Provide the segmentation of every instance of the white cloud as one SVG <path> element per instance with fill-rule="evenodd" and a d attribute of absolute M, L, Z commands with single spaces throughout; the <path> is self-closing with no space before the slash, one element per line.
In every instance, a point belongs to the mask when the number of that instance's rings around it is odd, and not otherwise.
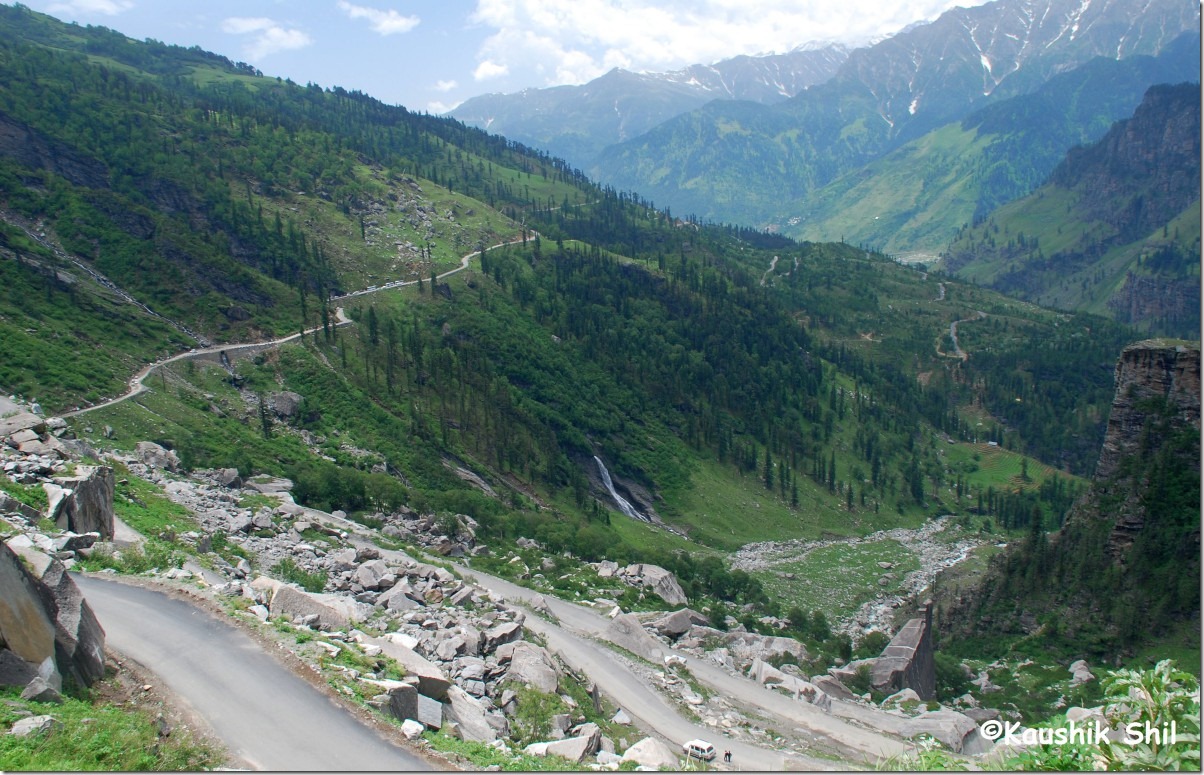
<path fill-rule="evenodd" d="M 434 85 L 434 89 L 437 91 L 446 93 L 454 89 L 458 86 L 458 82 L 454 80 L 439 80 Z"/>
<path fill-rule="evenodd" d="M 470 20 L 493 31 L 478 52 L 479 69 L 496 77 L 501 69 L 534 71 L 546 84 L 581 83 L 618 66 L 638 71 L 671 70 L 695 63 L 708 63 L 740 54 L 784 52 L 812 40 L 834 40 L 856 44 L 894 32 L 919 19 L 931 19 L 963 0 L 905 0 L 886 4 L 878 0 L 573 0 L 478 0 Z"/>
<path fill-rule="evenodd" d="M 381 35 L 388 35 L 408 32 L 420 23 L 420 18 L 416 16 L 405 16 L 392 9 L 386 11 L 364 6 L 355 5 L 345 0 L 340 0 L 337 6 L 353 20 L 364 19 L 368 20 L 373 31 Z"/>
<path fill-rule="evenodd" d="M 473 76 L 475 80 L 480 81 L 496 78 L 507 75 L 510 72 L 508 66 L 496 63 L 487 59 L 479 63 L 474 71 Z"/>
<path fill-rule="evenodd" d="M 58 2 L 48 6 L 47 13 L 65 16 L 79 16 L 100 15 L 113 16 L 132 9 L 135 4 L 130 0 L 67 0 L 63 2 Z"/>
<path fill-rule="evenodd" d="M 237 35 L 254 35 L 243 47 L 249 61 L 254 62 L 276 53 L 304 48 L 312 44 L 313 40 L 309 35 L 298 29 L 284 27 L 272 19 L 264 17 L 229 17 L 222 22 L 222 30 L 227 33 Z"/>
<path fill-rule="evenodd" d="M 449 112 L 460 105 L 462 101 L 458 101 L 451 103 L 446 103 L 439 101 L 432 101 L 427 104 L 427 112 L 433 115 L 441 115 Z"/>

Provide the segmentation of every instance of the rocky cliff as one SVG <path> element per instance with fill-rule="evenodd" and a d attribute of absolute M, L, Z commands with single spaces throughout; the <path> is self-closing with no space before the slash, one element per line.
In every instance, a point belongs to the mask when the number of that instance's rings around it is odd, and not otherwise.
<path fill-rule="evenodd" d="M 1125 347 L 1115 370 L 1116 392 L 1095 477 L 1097 484 L 1118 474 L 1124 457 L 1136 454 L 1151 441 L 1142 434 L 1153 414 L 1172 412 L 1176 423 L 1199 429 L 1201 402 L 1200 365 L 1200 346 L 1168 343 L 1164 340 L 1148 340 Z"/>
<path fill-rule="evenodd" d="M 1176 434 L 1195 431 L 1196 444 L 1174 455 L 1183 466 L 1199 468 L 1199 442 L 1201 395 L 1199 345 L 1175 344 L 1164 340 L 1148 340 L 1131 345 L 1123 351 L 1116 368 L 1116 393 L 1091 493 L 1076 507 L 1071 519 L 1107 519 L 1115 522 L 1108 544 L 1108 553 L 1122 560 L 1149 517 L 1150 493 L 1156 474 L 1148 464 L 1157 456 L 1158 448 Z M 1183 540 L 1199 542 L 1198 520 L 1194 536 L 1181 536 Z M 1118 509 L 1106 508 L 1111 503 L 1119 504 Z"/>

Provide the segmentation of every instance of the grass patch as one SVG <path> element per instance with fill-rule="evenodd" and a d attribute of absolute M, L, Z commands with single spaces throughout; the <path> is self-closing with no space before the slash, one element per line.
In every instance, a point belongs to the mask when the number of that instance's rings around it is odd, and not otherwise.
<path fill-rule="evenodd" d="M 272 568 L 274 574 L 284 581 L 297 584 L 309 593 L 319 593 L 324 590 L 328 579 L 327 571 L 306 572 L 290 558 L 284 558 Z"/>
<path fill-rule="evenodd" d="M 198 524 L 190 512 L 184 507 L 173 502 L 163 494 L 156 485 L 131 474 L 124 465 L 116 464 L 113 471 L 117 480 L 114 495 L 114 513 L 133 529 L 146 536 L 156 536 L 168 532 L 184 532 L 198 529 Z"/>
<path fill-rule="evenodd" d="M 760 580 L 768 593 L 775 599 L 789 600 L 803 610 L 822 610 L 831 620 L 851 615 L 862 604 L 881 594 L 896 594 L 902 589 L 902 579 L 906 573 L 919 569 L 919 563 L 915 555 L 896 540 L 885 539 L 871 543 L 840 543 L 814 549 L 802 560 L 774 565 L 771 570 L 754 571 L 752 575 Z M 878 585 L 878 579 L 888 572 L 894 576 L 887 585 Z M 892 562 L 894 567 L 887 570 L 878 567 L 877 562 Z M 793 579 L 785 577 L 786 573 L 793 574 Z"/>
<path fill-rule="evenodd" d="M 513 771 L 517 772 L 530 771 L 581 771 L 589 768 L 558 756 L 540 757 L 522 753 L 513 753 L 503 752 L 486 744 L 460 740 L 441 731 L 437 733 L 427 732 L 425 738 L 434 750 L 460 758 L 474 765 L 479 769 L 496 768 L 502 771 Z"/>
<path fill-rule="evenodd" d="M 143 544 L 117 549 L 102 549 L 79 559 L 79 568 L 93 572 L 109 568 L 123 574 L 135 575 L 154 570 L 161 571 L 182 566 L 187 556 L 181 547 L 171 542 L 151 537 Z"/>
<path fill-rule="evenodd" d="M 44 512 L 49 500 L 44 489 L 41 485 L 31 485 L 14 483 L 5 476 L 0 478 L 0 489 L 28 506 Z"/>
<path fill-rule="evenodd" d="M 92 692 L 85 692 L 78 696 L 66 696 L 62 705 L 38 703 L 20 699 L 20 687 L 0 688 L 0 725 L 7 729 L 25 712 L 53 716 L 62 726 L 49 732 L 20 738 L 5 734 L 0 736 L 0 769 L 8 771 L 196 771 L 212 769 L 222 764 L 224 757 L 219 751 L 193 738 L 187 729 L 177 728 L 168 736 L 160 738 L 155 721 L 147 713 L 92 700 Z"/>

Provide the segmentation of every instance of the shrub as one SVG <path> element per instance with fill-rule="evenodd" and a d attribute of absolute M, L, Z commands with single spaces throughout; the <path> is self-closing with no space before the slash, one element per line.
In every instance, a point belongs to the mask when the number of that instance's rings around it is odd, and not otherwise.
<path fill-rule="evenodd" d="M 315 593 L 322 592 L 326 585 L 328 576 L 326 571 L 307 572 L 299 566 L 290 558 L 284 558 L 273 568 L 273 572 L 282 580 L 297 584 L 308 592 Z"/>

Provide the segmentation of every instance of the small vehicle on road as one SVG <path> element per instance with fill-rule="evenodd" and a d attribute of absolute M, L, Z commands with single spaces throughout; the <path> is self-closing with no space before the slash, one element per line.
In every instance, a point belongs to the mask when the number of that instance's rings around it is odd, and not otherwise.
<path fill-rule="evenodd" d="M 710 761 L 714 760 L 716 753 L 714 746 L 708 742 L 700 739 L 692 739 L 682 744 L 682 748 L 683 752 L 687 757 L 706 761 Z"/>

